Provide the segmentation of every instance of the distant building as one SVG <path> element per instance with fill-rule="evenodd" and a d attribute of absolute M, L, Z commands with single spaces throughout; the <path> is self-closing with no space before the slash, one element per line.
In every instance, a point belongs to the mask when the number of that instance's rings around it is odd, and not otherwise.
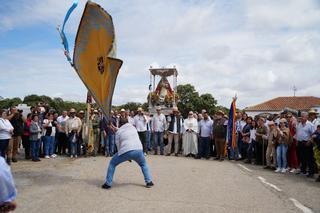
<path fill-rule="evenodd" d="M 26 104 L 19 104 L 17 107 L 17 109 L 21 110 L 24 112 L 22 113 L 25 118 L 27 115 L 27 114 L 31 113 L 30 106 L 29 106 Z"/>
<path fill-rule="evenodd" d="M 253 116 L 264 114 L 278 114 L 285 110 L 285 109 L 289 109 L 304 112 L 304 111 L 308 111 L 311 109 L 316 109 L 319 113 L 320 111 L 320 98 L 312 96 L 294 96 L 292 97 L 280 97 L 252 106 L 245 108 L 244 110 L 249 116 Z"/>

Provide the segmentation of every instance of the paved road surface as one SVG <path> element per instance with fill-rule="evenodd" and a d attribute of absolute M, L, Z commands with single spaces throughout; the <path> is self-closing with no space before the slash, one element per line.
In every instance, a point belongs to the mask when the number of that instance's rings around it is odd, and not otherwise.
<path fill-rule="evenodd" d="M 107 163 L 111 159 L 103 157 L 71 159 L 63 158 L 43 160 L 38 163 L 23 161 L 13 165 L 13 172 L 18 191 L 18 208 L 16 212 L 40 213 L 63 212 L 148 212 L 229 212 L 245 212 L 320 212 L 320 184 L 301 176 L 289 174 L 276 174 L 270 171 L 266 171 L 257 166 L 240 164 L 226 161 L 222 163 L 210 160 L 195 160 L 190 158 L 176 157 L 148 156 L 147 160 L 156 186 L 150 190 L 144 187 L 143 177 L 138 166 L 134 163 L 123 163 L 116 171 L 113 188 L 107 191 L 100 188 L 104 181 Z"/>

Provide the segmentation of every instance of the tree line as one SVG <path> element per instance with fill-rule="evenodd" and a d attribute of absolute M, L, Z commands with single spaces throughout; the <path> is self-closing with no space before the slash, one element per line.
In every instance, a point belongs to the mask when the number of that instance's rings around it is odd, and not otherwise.
<path fill-rule="evenodd" d="M 186 116 L 189 111 L 195 111 L 199 112 L 203 109 L 206 109 L 211 114 L 219 110 L 221 110 L 228 114 L 228 109 L 222 106 L 219 106 L 216 99 L 212 95 L 208 93 L 199 95 L 194 86 L 190 84 L 186 84 L 182 85 L 178 85 L 177 89 L 180 99 L 178 103 L 178 107 L 182 115 Z M 23 103 L 29 106 L 36 106 L 39 102 L 48 104 L 49 108 L 55 109 L 56 111 L 61 112 L 64 110 L 67 110 L 74 107 L 77 111 L 86 109 L 86 102 L 80 102 L 66 101 L 61 98 L 52 98 L 48 96 L 42 95 L 41 96 L 33 94 L 26 96 L 22 99 L 18 97 L 12 98 L 5 98 L 0 101 L 0 109 L 7 109 L 13 106 L 16 106 Z M 138 107 L 142 107 L 146 112 L 148 109 L 148 102 L 146 101 L 145 103 L 129 102 L 125 104 L 118 106 L 113 106 L 113 110 L 119 110 L 123 108 L 131 111 L 135 111 Z"/>

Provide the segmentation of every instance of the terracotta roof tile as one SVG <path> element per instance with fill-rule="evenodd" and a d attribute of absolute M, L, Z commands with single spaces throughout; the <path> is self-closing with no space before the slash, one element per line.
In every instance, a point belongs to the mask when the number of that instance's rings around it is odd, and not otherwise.
<path fill-rule="evenodd" d="M 308 110 L 313 107 L 319 105 L 320 105 L 320 98 L 311 96 L 298 96 L 292 97 L 294 96 L 290 97 L 279 97 L 262 103 L 254 106 L 247 107 L 245 110 L 248 111 L 280 111 L 287 107 L 290 108 L 297 110 Z"/>

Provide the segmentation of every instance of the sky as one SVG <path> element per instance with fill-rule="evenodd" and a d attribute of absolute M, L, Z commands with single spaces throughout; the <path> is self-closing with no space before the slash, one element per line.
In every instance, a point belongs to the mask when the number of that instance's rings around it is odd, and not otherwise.
<path fill-rule="evenodd" d="M 118 105 L 131 101 L 145 103 L 148 92 L 149 78 L 149 67 L 177 67 L 179 73 L 178 84 L 192 83 L 200 94 L 210 93 L 218 100 L 218 104 L 229 107 L 235 93 L 238 98 L 238 108 L 244 108 L 280 96 L 293 96 L 293 85 L 297 86 L 299 96 L 320 96 L 320 0 L 271 0 L 265 1 L 247 0 L 103 0 L 95 0 L 113 16 L 117 40 L 118 57 L 124 61 L 116 85 L 113 104 Z M 60 97 L 65 100 L 86 101 L 86 90 L 83 84 L 65 59 L 61 42 L 56 27 L 62 23 L 66 12 L 73 2 L 72 0 L 0 0 L 0 97 L 22 97 L 32 94 L 47 95 L 51 97 Z M 66 28 L 69 43 L 73 44 L 86 0 L 79 0 L 79 6 L 71 16 Z"/>

